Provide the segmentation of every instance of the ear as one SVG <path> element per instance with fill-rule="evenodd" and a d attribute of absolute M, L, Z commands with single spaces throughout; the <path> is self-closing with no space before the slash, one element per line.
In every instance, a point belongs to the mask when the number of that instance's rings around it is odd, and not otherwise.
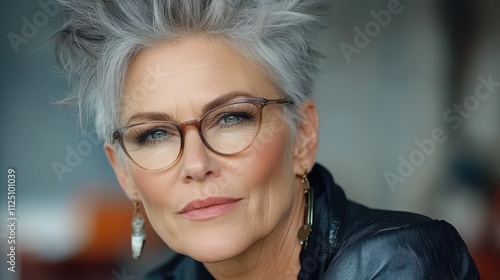
<path fill-rule="evenodd" d="M 125 164 L 120 162 L 119 155 L 118 156 L 119 151 L 116 150 L 107 140 L 104 144 L 104 149 L 109 162 L 114 170 L 116 176 L 118 180 L 120 185 L 128 198 L 132 199 L 134 194 L 138 193 L 137 189 L 136 189 L 134 184 L 130 177 L 128 170 L 126 168 Z"/>
<path fill-rule="evenodd" d="M 311 100 L 307 100 L 301 107 L 300 111 L 302 118 L 301 122 L 298 124 L 294 150 L 294 170 L 296 174 L 302 175 L 304 172 L 304 164 L 307 168 L 307 172 L 310 171 L 315 163 L 318 144 L 318 116 L 316 106 Z"/>

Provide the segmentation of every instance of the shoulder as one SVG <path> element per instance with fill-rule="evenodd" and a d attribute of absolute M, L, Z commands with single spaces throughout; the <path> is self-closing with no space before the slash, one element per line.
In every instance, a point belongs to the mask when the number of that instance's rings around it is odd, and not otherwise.
<path fill-rule="evenodd" d="M 469 254 L 465 244 L 454 227 L 445 221 L 433 220 L 422 215 L 405 212 L 374 210 L 352 202 L 348 202 L 345 214 L 340 228 L 333 259 L 324 275 L 326 279 L 370 279 L 380 277 L 384 279 L 479 279 L 475 265 Z"/>

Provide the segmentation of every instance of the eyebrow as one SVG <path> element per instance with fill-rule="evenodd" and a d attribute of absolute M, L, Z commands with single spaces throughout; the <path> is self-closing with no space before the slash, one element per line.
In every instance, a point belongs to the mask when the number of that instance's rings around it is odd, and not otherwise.
<path fill-rule="evenodd" d="M 128 124 L 129 124 L 135 121 L 168 121 L 172 120 L 172 118 L 169 114 L 161 112 L 139 112 L 141 113 L 137 113 L 130 117 L 127 123 Z"/>
<path fill-rule="evenodd" d="M 233 91 L 235 92 L 230 92 L 211 101 L 204 105 L 202 111 L 202 115 L 211 110 L 228 103 L 238 97 L 254 97 L 250 93 L 243 91 Z M 151 112 L 140 112 L 133 115 L 128 119 L 127 125 L 133 122 L 138 121 L 172 121 L 173 119 L 171 115 L 167 113 L 163 112 L 157 112 L 153 111 Z"/>

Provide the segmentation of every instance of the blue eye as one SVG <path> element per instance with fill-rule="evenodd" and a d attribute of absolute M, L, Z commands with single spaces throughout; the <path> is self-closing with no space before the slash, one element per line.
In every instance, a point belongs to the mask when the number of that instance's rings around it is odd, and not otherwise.
<path fill-rule="evenodd" d="M 154 130 L 156 131 L 152 131 L 149 135 L 152 139 L 158 139 L 166 136 L 167 135 L 166 131 L 160 130 Z"/>
<path fill-rule="evenodd" d="M 241 116 L 235 115 L 227 115 L 222 118 L 222 121 L 227 124 L 230 123 L 236 123 L 240 121 L 241 121 Z"/>
<path fill-rule="evenodd" d="M 135 144 L 140 146 L 149 145 L 154 145 L 162 143 L 169 140 L 179 133 L 175 133 L 171 128 L 170 132 L 167 128 L 160 127 L 156 127 L 151 129 L 143 129 L 138 126 L 137 130 L 131 130 L 131 138 Z"/>

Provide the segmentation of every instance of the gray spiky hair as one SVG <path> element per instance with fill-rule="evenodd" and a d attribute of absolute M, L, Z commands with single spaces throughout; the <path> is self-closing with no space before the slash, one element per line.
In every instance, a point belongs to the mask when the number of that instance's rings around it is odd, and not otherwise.
<path fill-rule="evenodd" d="M 311 96 L 312 79 L 317 70 L 316 64 L 320 54 L 313 49 L 312 45 L 317 33 L 322 26 L 319 17 L 324 14 L 330 4 L 325 0 L 145 0 L 59 0 L 63 13 L 63 27 L 54 34 L 57 61 L 70 80 L 73 90 L 61 103 L 77 105 L 80 116 L 93 116 L 97 133 L 100 138 L 106 140 L 119 125 L 121 93 L 127 68 L 134 55 L 142 49 L 172 39 L 188 36 L 192 34 L 203 34 L 219 37 L 243 55 L 259 63 L 264 68 L 271 79 L 284 95 L 294 101 L 294 105 L 286 109 L 287 118 L 295 125 L 299 120 L 298 107 Z"/>

